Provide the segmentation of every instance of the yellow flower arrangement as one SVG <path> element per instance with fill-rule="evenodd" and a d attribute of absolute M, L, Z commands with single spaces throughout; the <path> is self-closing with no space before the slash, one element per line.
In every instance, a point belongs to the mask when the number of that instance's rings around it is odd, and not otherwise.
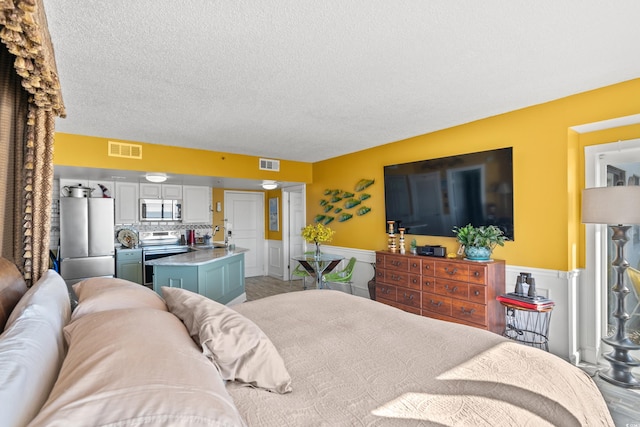
<path fill-rule="evenodd" d="M 324 226 L 322 223 L 318 223 L 315 225 L 310 224 L 302 229 L 302 236 L 306 241 L 310 243 L 314 243 L 318 244 L 331 241 L 332 237 L 335 232 L 331 228 Z"/>

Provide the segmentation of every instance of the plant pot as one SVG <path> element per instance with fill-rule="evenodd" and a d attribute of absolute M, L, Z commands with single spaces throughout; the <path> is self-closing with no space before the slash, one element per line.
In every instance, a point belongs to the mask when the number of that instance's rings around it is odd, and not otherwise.
<path fill-rule="evenodd" d="M 490 260 L 491 255 L 492 251 L 491 248 L 485 247 L 465 247 L 465 255 L 467 259 L 475 261 L 486 261 Z"/>

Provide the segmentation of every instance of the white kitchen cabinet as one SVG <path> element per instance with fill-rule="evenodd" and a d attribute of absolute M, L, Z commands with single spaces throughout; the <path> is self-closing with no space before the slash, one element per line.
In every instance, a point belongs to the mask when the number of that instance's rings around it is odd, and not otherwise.
<path fill-rule="evenodd" d="M 138 210 L 139 200 L 139 183 L 123 182 L 115 182 L 115 224 L 130 224 L 139 222 Z"/>
<path fill-rule="evenodd" d="M 166 184 L 140 183 L 140 198 L 155 199 L 182 199 L 182 185 Z"/>
<path fill-rule="evenodd" d="M 162 199 L 182 199 L 182 195 L 183 191 L 182 185 L 166 184 L 162 184 Z"/>
<path fill-rule="evenodd" d="M 204 186 L 189 186 L 185 185 L 182 189 L 182 198 L 183 202 L 182 211 L 182 217 L 183 223 L 211 223 L 211 188 Z"/>

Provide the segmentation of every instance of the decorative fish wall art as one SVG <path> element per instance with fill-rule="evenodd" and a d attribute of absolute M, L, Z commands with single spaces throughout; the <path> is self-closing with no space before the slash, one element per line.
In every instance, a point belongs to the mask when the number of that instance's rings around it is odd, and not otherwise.
<path fill-rule="evenodd" d="M 371 208 L 362 204 L 362 202 L 371 198 L 371 194 L 362 192 L 375 183 L 375 179 L 370 179 L 362 178 L 354 186 L 354 192 L 337 189 L 325 189 L 323 193 L 324 197 L 318 202 L 324 213 L 315 216 L 314 221 L 326 225 L 335 220 L 339 222 L 344 222 L 354 218 L 354 212 L 356 216 L 362 216 L 371 211 Z"/>

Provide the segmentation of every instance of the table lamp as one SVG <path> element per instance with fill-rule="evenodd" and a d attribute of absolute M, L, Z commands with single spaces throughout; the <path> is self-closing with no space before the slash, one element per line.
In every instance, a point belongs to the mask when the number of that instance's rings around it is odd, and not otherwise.
<path fill-rule="evenodd" d="M 630 350 L 640 350 L 640 345 L 636 344 L 630 340 L 626 333 L 625 325 L 629 317 L 625 309 L 625 298 L 630 291 L 625 282 L 625 272 L 629 265 L 624 258 L 624 246 L 628 240 L 627 232 L 631 224 L 640 224 L 640 186 L 616 186 L 583 189 L 582 198 L 582 223 L 608 224 L 612 231 L 612 240 L 616 248 L 616 257 L 612 262 L 612 266 L 616 273 L 616 282 L 612 289 L 616 299 L 616 308 L 612 316 L 616 318 L 615 332 L 610 336 L 602 338 L 602 341 L 612 347 L 613 351 L 603 356 L 610 364 L 610 368 L 605 371 L 600 371 L 599 376 L 610 383 L 627 388 L 640 388 L 640 380 L 633 375 L 632 368 L 640 366 L 640 361 L 629 354 Z"/>

